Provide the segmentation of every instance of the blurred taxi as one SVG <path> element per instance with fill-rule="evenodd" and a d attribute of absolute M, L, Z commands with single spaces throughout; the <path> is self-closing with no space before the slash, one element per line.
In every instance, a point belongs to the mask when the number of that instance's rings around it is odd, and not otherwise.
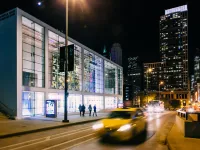
<path fill-rule="evenodd" d="M 147 122 L 143 112 L 140 108 L 118 108 L 112 111 L 111 111 L 107 118 L 100 121 L 94 124 L 92 127 L 96 134 L 98 136 L 102 138 L 107 137 L 109 137 L 116 140 L 123 141 L 131 140 L 134 137 L 143 132 L 146 132 L 147 128 Z"/>

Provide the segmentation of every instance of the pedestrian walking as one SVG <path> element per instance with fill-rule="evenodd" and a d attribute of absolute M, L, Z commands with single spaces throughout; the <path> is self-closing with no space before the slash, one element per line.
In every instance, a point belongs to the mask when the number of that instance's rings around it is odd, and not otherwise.
<path fill-rule="evenodd" d="M 79 108 L 80 116 L 81 116 L 82 111 L 82 107 L 80 103 L 78 110 Z"/>
<path fill-rule="evenodd" d="M 83 103 L 81 110 L 82 110 L 82 116 L 84 116 L 85 112 L 85 107 Z"/>
<path fill-rule="evenodd" d="M 93 115 L 94 117 L 94 113 L 97 117 L 96 106 L 97 105 L 94 105 L 93 110 Z"/>
<path fill-rule="evenodd" d="M 91 114 L 92 108 L 91 103 L 88 108 L 89 110 L 89 116 L 91 116 Z"/>

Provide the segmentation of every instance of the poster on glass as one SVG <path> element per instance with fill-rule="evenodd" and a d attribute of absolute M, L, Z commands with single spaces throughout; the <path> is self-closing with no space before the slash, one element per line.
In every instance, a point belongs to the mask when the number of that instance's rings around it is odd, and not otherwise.
<path fill-rule="evenodd" d="M 55 118 L 57 117 L 57 100 L 46 100 L 45 104 L 46 116 L 46 117 Z"/>

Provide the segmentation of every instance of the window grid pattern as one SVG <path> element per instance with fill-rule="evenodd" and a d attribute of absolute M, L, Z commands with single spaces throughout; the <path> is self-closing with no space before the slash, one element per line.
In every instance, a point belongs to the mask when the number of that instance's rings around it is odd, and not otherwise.
<path fill-rule="evenodd" d="M 45 85 L 45 64 L 44 39 L 44 29 L 43 27 L 24 17 L 22 17 L 22 45 L 23 57 L 23 83 L 21 83 L 25 86 L 38 87 L 44 87 Z"/>
<path fill-rule="evenodd" d="M 49 47 L 48 45 L 49 53 L 49 80 L 50 78 L 49 84 L 50 88 L 55 89 L 64 89 L 65 85 L 65 73 L 63 72 L 59 72 L 59 56 L 60 58 L 59 49 L 60 47 L 65 46 L 65 39 L 62 37 L 50 31 L 48 31 L 49 39 Z M 77 91 L 81 91 L 81 79 L 82 81 L 81 72 L 81 47 L 75 45 L 74 58 L 75 56 L 74 63 L 75 63 L 74 67 L 74 71 L 72 71 L 68 72 L 68 89 L 70 90 Z M 74 44 L 69 41 L 68 40 L 68 45 L 72 44 Z"/>
<path fill-rule="evenodd" d="M 84 91 L 86 92 L 99 93 L 103 93 L 103 67 L 102 58 L 101 58 L 90 52 L 86 50 L 84 50 Z"/>
<path fill-rule="evenodd" d="M 104 82 L 105 84 L 105 93 L 108 94 L 118 94 L 117 89 L 118 91 L 117 71 L 117 67 L 110 63 L 111 62 L 104 61 L 104 65 L 105 69 L 104 67 L 105 72 L 104 70 L 105 76 Z"/>
<path fill-rule="evenodd" d="M 122 69 L 119 68 L 117 69 L 118 73 L 118 94 L 121 95 L 122 95 L 123 88 L 122 87 L 123 83 L 122 85 Z"/>

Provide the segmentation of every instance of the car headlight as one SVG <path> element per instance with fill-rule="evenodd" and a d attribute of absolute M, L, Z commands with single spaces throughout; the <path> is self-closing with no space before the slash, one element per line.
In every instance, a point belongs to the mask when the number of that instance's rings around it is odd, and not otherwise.
<path fill-rule="evenodd" d="M 148 107 L 148 111 L 153 111 L 153 107 Z"/>
<path fill-rule="evenodd" d="M 189 108 L 188 111 L 189 112 L 194 112 L 194 109 L 193 108 Z"/>
<path fill-rule="evenodd" d="M 158 107 L 154 108 L 157 110 L 155 111 L 160 111 L 160 108 Z"/>
<path fill-rule="evenodd" d="M 96 130 L 104 127 L 104 124 L 100 122 L 95 124 L 92 126 L 93 129 Z"/>
<path fill-rule="evenodd" d="M 125 131 L 130 129 L 131 127 L 131 125 L 129 124 L 127 124 L 122 126 L 116 131 Z"/>

